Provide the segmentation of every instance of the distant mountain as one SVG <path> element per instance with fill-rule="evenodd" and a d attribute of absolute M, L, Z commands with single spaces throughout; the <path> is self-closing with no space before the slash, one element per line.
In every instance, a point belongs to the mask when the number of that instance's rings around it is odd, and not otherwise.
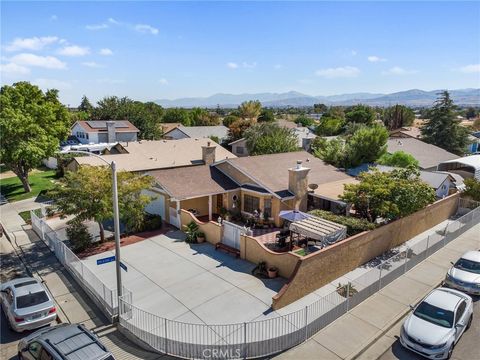
<path fill-rule="evenodd" d="M 357 93 L 326 96 L 312 96 L 293 91 L 281 93 L 224 94 L 220 93 L 207 97 L 183 98 L 172 100 L 161 99 L 154 102 L 165 107 L 204 107 L 213 108 L 218 106 L 225 107 L 235 107 L 245 101 L 252 100 L 259 100 L 263 106 L 272 107 L 284 107 L 291 106 L 298 107 L 311 106 L 316 103 L 323 103 L 329 105 L 352 105 L 360 103 L 376 106 L 388 106 L 396 104 L 401 104 L 411 106 L 430 106 L 435 101 L 438 93 L 442 90 L 425 91 L 417 89 L 403 91 L 389 94 L 367 93 Z M 480 106 L 480 89 L 459 89 L 457 90 L 450 90 L 450 94 L 457 105 L 473 105 Z"/>

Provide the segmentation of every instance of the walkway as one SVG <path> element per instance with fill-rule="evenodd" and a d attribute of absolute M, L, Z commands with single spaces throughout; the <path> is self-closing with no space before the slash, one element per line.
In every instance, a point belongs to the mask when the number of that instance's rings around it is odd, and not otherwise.
<path fill-rule="evenodd" d="M 477 224 L 415 267 L 397 279 L 338 319 L 301 345 L 277 356 L 278 359 L 320 359 L 324 360 L 355 359 L 376 359 L 384 353 L 396 340 L 388 335 L 400 325 L 400 321 L 410 310 L 409 305 L 417 303 L 431 290 L 439 285 L 444 278 L 451 261 L 456 261 L 465 251 L 480 249 L 480 224 Z"/>
<path fill-rule="evenodd" d="M 1 280 L 30 273 L 44 281 L 55 299 L 60 320 L 64 322 L 75 323 L 82 323 L 95 332 L 101 340 L 114 355 L 116 359 L 124 360 L 145 359 L 170 359 L 170 357 L 145 351 L 135 345 L 116 329 L 103 315 L 65 269 L 60 265 L 55 257 L 46 246 L 18 215 L 17 212 L 40 207 L 38 203 L 30 200 L 3 205 L 0 209 L 1 213 L 1 221 L 13 242 L 11 244 L 4 235 L 0 240 L 0 254 L 2 263 Z M 16 359 L 16 343 L 26 334 L 20 335 L 4 329 L 6 319 L 2 316 L 1 350 L 0 359 Z"/>

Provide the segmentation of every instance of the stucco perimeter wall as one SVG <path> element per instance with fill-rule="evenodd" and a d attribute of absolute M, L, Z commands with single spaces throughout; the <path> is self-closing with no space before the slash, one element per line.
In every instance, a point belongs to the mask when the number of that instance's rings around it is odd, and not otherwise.
<path fill-rule="evenodd" d="M 193 220 L 199 227 L 199 231 L 205 233 L 206 241 L 214 245 L 221 241 L 221 233 L 222 227 L 217 223 L 212 221 L 206 222 L 202 222 L 198 220 L 195 216 L 182 208 L 181 213 L 181 224 L 184 226 L 188 224 Z M 181 229 L 184 230 L 184 228 Z"/>
<path fill-rule="evenodd" d="M 440 223 L 456 213 L 458 206 L 459 194 L 457 193 L 436 202 L 413 214 L 371 231 L 355 235 L 324 249 L 306 256 L 301 259 L 289 281 L 273 299 L 272 307 L 277 310 L 291 303 L 334 280 L 388 250 L 401 244 L 432 227 Z"/>
<path fill-rule="evenodd" d="M 240 257 L 255 264 L 265 261 L 268 266 L 273 266 L 277 267 L 279 271 L 279 275 L 285 278 L 290 278 L 294 271 L 295 267 L 302 257 L 291 252 L 281 253 L 277 253 L 270 250 L 264 246 L 254 238 L 245 235 L 241 235 L 240 240 Z"/>

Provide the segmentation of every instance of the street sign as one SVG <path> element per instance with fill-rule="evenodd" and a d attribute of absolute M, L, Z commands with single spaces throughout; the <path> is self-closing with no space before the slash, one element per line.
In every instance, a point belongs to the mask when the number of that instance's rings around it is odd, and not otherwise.
<path fill-rule="evenodd" d="M 126 269 L 128 269 L 126 265 L 124 263 L 120 262 L 120 267 L 127 272 L 128 270 Z"/>
<path fill-rule="evenodd" d="M 115 256 L 111 256 L 109 257 L 98 259 L 97 260 L 97 265 L 101 265 L 107 263 L 115 261 Z"/>

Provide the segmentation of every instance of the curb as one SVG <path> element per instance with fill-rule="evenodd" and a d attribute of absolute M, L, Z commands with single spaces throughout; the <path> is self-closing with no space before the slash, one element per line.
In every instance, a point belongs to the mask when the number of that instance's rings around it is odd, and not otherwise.
<path fill-rule="evenodd" d="M 406 317 L 411 310 L 407 308 L 389 322 L 386 328 L 383 329 L 377 334 L 364 346 L 358 351 L 354 354 L 347 357 L 346 356 L 346 360 L 353 360 L 357 359 L 369 349 L 373 345 L 389 331 L 402 320 Z M 439 282 L 427 292 L 427 294 L 433 290 L 433 289 L 437 288 L 443 284 L 443 280 Z M 420 297 L 414 301 L 415 306 L 424 298 L 426 294 L 425 294 Z M 389 350 L 387 348 L 382 354 Z"/>

